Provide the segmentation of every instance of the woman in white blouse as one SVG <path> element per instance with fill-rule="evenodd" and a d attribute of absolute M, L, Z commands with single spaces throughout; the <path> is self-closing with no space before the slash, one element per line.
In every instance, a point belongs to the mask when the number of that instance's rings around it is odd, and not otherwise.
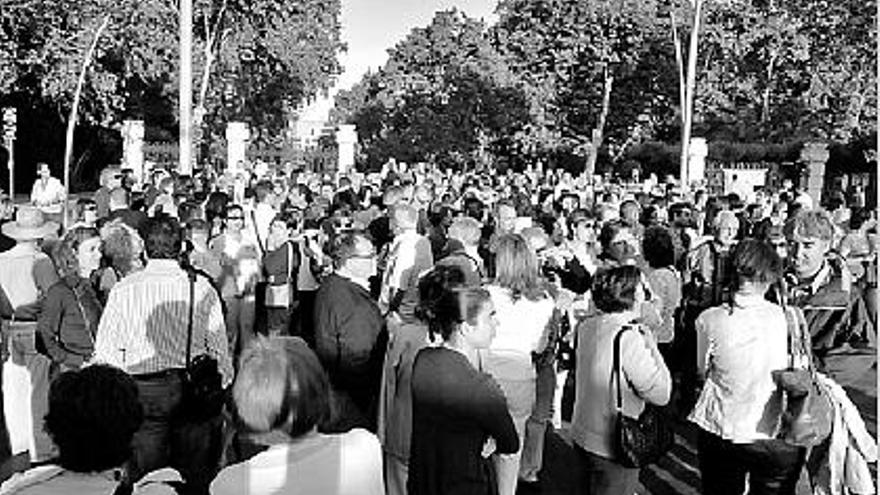
<path fill-rule="evenodd" d="M 536 399 L 536 370 L 532 360 L 532 353 L 542 351 L 547 343 L 548 333 L 555 304 L 541 281 L 537 259 L 525 238 L 517 234 L 506 234 L 498 238 L 496 252 L 496 279 L 487 288 L 495 308 L 498 321 L 496 336 L 484 357 L 483 367 L 499 384 L 507 400 L 509 411 L 520 439 L 521 450 L 515 454 L 495 456 L 498 491 L 500 495 L 514 495 L 520 470 L 523 448 L 530 448 L 523 445 L 526 423 L 534 408 Z"/>
<path fill-rule="evenodd" d="M 720 495 L 744 493 L 748 478 L 749 493 L 794 495 L 798 478 L 805 459 L 805 449 L 792 446 L 774 438 L 782 408 L 782 401 L 771 372 L 788 367 L 788 334 L 784 309 L 766 300 L 764 296 L 768 289 L 781 276 L 782 262 L 772 246 L 756 240 L 745 240 L 738 244 L 733 254 L 736 285 L 731 302 L 704 311 L 697 319 L 697 361 L 700 373 L 706 378 L 704 388 L 689 419 L 699 427 L 698 449 L 703 492 Z"/>

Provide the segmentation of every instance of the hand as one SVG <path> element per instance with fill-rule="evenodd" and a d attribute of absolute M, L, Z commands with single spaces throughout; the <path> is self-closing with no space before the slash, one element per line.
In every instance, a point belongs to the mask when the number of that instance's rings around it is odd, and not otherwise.
<path fill-rule="evenodd" d="M 496 444 L 494 438 L 490 437 L 486 440 L 483 446 L 482 452 L 481 454 L 483 458 L 487 458 L 491 456 L 497 449 Z"/>

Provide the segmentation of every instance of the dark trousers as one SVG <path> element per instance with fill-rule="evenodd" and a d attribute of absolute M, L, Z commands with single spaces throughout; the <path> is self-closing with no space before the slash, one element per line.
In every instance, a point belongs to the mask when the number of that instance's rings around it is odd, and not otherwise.
<path fill-rule="evenodd" d="M 141 427 L 135 434 L 132 442 L 133 452 L 129 465 L 129 479 L 134 482 L 151 471 L 165 467 L 172 467 L 180 472 L 187 484 L 187 493 L 206 494 L 210 483 L 219 471 L 219 463 L 222 446 L 222 419 L 218 417 L 196 424 L 179 420 L 177 415 L 182 398 L 182 382 L 179 372 L 169 371 L 148 377 L 135 377 L 144 411 L 144 421 Z"/>
<path fill-rule="evenodd" d="M 578 473 L 577 494 L 582 495 L 631 495 L 635 492 L 638 481 L 639 470 L 634 468 L 627 468 L 611 460 L 589 452 L 576 445 L 574 449 L 577 457 Z"/>
<path fill-rule="evenodd" d="M 789 445 L 780 440 L 764 440 L 746 444 L 736 444 L 700 429 L 698 440 L 699 464 L 701 475 L 703 493 L 717 495 L 739 495 L 743 494 L 748 474 L 748 495 L 795 495 L 797 482 L 805 461 L 806 449 Z"/>
<path fill-rule="evenodd" d="M 314 350 L 315 342 L 314 313 L 315 302 L 317 290 L 313 291 L 297 291 L 297 298 L 298 303 L 293 320 L 293 327 L 290 335 L 302 337 Z"/>

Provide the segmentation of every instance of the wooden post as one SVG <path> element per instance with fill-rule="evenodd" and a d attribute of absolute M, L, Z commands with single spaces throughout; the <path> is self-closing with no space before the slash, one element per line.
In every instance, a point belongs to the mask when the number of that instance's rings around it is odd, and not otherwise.
<path fill-rule="evenodd" d="M 192 38 L 193 32 L 192 25 L 193 9 L 192 0 L 180 0 L 180 59 L 179 102 L 179 159 L 178 172 L 187 176 L 192 174 L 192 52 Z"/>

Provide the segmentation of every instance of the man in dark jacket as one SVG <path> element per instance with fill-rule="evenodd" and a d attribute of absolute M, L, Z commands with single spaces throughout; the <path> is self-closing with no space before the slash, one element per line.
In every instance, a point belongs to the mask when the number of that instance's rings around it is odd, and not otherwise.
<path fill-rule="evenodd" d="M 332 254 L 336 271 L 324 280 L 316 296 L 314 311 L 316 351 L 330 378 L 333 390 L 331 430 L 346 431 L 356 426 L 376 431 L 376 416 L 383 358 L 387 337 L 383 318 L 376 302 L 370 296 L 368 279 L 376 273 L 376 254 L 372 243 L 364 235 L 353 233 L 339 236 L 334 243 Z"/>
<path fill-rule="evenodd" d="M 789 243 L 788 303 L 802 308 L 811 337 L 813 352 L 818 361 L 819 369 L 845 387 L 858 387 L 861 391 L 872 395 L 876 394 L 876 372 L 872 369 L 876 362 L 876 323 L 869 315 L 862 287 L 854 281 L 843 261 L 829 256 L 833 235 L 833 226 L 827 214 L 822 211 L 805 211 L 790 219 L 783 228 Z"/>

